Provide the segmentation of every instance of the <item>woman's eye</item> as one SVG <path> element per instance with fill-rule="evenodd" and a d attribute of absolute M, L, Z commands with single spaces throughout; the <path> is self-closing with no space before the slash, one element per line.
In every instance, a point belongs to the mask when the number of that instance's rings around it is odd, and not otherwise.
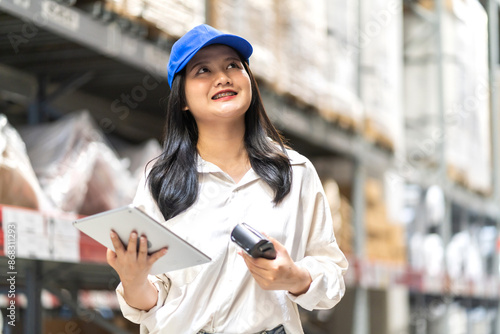
<path fill-rule="evenodd" d="M 204 67 L 202 67 L 196 72 L 199 74 L 208 72 L 208 68 Z"/>
<path fill-rule="evenodd" d="M 228 68 L 239 68 L 238 64 L 234 62 L 232 64 L 231 62 L 228 66 Z"/>

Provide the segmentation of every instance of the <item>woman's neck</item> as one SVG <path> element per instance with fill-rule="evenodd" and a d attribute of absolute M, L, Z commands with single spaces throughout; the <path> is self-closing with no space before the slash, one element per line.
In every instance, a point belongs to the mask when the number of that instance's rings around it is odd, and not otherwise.
<path fill-rule="evenodd" d="M 244 141 L 244 131 L 232 129 L 230 129 L 206 132 L 207 131 L 199 131 L 198 143 L 197 146 L 199 154 L 203 159 L 216 165 L 232 177 L 236 184 L 240 180 L 249 169 L 250 165 Z"/>

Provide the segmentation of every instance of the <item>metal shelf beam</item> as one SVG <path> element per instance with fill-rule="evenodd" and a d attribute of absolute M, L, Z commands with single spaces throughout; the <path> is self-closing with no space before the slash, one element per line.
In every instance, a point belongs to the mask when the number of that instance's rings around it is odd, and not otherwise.
<path fill-rule="evenodd" d="M 50 0 L 33 1 L 11 0 L 1 0 L 0 5 L 0 10 L 22 19 L 26 22 L 22 30 L 9 32 L 8 37 L 14 50 L 21 45 L 36 39 L 37 29 L 34 25 L 53 32 L 70 40 L 83 45 L 104 55 L 121 61 L 140 70 L 149 70 L 153 69 L 160 75 L 166 78 L 166 66 L 169 57 L 169 53 L 155 45 L 144 40 L 124 33 L 117 24 L 112 22 L 108 24 L 95 20 L 86 13 L 76 8 L 65 6 Z"/>

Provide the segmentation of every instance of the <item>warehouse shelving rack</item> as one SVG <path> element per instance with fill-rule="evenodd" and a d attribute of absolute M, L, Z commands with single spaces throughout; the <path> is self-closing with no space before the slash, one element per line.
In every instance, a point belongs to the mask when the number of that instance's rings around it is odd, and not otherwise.
<path fill-rule="evenodd" d="M 479 216 L 483 221 L 488 221 L 500 231 L 500 173 L 499 157 L 500 151 L 498 130 L 500 130 L 498 97 L 496 77 L 499 64 L 498 24 L 499 2 L 495 0 L 485 0 L 480 2 L 486 10 L 488 18 L 488 28 L 489 80 L 490 92 L 489 99 L 490 111 L 492 155 L 492 193 L 488 195 L 481 195 L 467 190 L 449 179 L 446 170 L 445 154 L 446 150 L 444 142 L 439 143 L 440 160 L 436 170 L 417 170 L 415 175 L 406 181 L 417 184 L 426 189 L 433 185 L 438 185 L 444 190 L 446 211 L 445 219 L 439 227 L 439 232 L 445 246 L 449 243 L 452 233 L 452 211 L 454 207 L 460 209 L 469 214 Z M 427 297 L 435 298 L 437 296 L 448 308 L 453 300 L 467 299 L 472 303 L 487 304 L 493 306 L 497 311 L 493 332 L 500 332 L 500 306 L 498 302 L 500 293 L 498 249 L 495 253 L 493 267 L 494 272 L 481 287 L 472 287 L 477 290 L 473 292 L 467 282 L 454 282 L 462 286 L 456 291 L 451 291 L 443 281 L 436 285 L 436 289 L 414 289 L 417 293 L 416 298 L 421 300 Z M 431 16 L 426 13 L 426 17 L 435 27 L 437 37 L 435 46 L 437 62 L 436 76 L 438 84 L 438 109 L 440 113 L 440 130 L 445 138 L 445 121 L 444 90 L 442 32 L 442 19 L 444 11 L 444 0 L 434 0 L 434 11 Z M 414 0 L 405 0 L 404 4 L 413 9 Z M 423 329 L 416 328 L 416 334 L 426 334 L 425 325 Z M 435 176 L 437 180 L 431 180 L 430 176 Z M 446 326 L 449 320 L 445 320 Z M 445 332 L 449 332 L 446 327 Z"/>
<path fill-rule="evenodd" d="M 19 92 L 28 99 L 19 99 L 29 111 L 29 122 L 33 124 L 60 117 L 49 105 L 63 98 L 65 93 L 81 88 L 90 96 L 98 96 L 105 101 L 118 100 L 129 107 L 126 117 L 111 110 L 107 114 L 93 113 L 105 131 L 123 134 L 127 130 L 133 130 L 131 140 L 138 142 L 152 136 L 151 131 L 144 131 L 138 128 L 147 126 L 137 122 L 140 115 L 149 124 L 162 124 L 162 114 L 157 102 L 167 92 L 159 86 L 147 91 L 147 99 L 128 104 L 120 99 L 122 92 L 132 96 L 134 87 L 144 87 L 144 77 L 163 83 L 166 77 L 165 65 L 169 56 L 168 48 L 129 34 L 115 22 L 103 22 L 94 18 L 88 13 L 53 0 L 0 0 L 0 34 L 6 37 L 0 41 L 0 63 L 9 67 L 0 69 L 1 75 L 9 75 L 9 82 L 0 82 L 0 88 L 20 82 Z M 351 267 L 362 265 L 364 254 L 364 184 L 369 173 L 379 173 L 398 166 L 392 153 L 356 134 L 324 121 L 317 115 L 309 113 L 263 86 L 262 95 L 271 118 L 282 132 L 294 139 L 293 144 L 301 151 L 320 156 L 341 156 L 352 161 L 354 168 L 352 204 L 354 209 L 353 224 L 355 228 L 355 252 Z M 114 276 L 108 272 L 103 275 L 102 270 L 108 266 L 97 264 L 69 264 L 31 259 L 21 259 L 22 265 L 26 270 L 26 290 L 28 297 L 26 333 L 36 333 L 41 327 L 41 304 L 32 301 L 39 299 L 41 289 L 49 283 L 36 279 L 43 273 L 65 273 L 71 277 L 77 272 L 87 287 L 96 288 L 104 283 L 108 287 Z M 496 91 L 492 90 L 491 98 L 493 147 L 494 195 L 488 199 L 457 186 L 447 179 L 441 165 L 440 173 L 449 208 L 454 203 L 491 218 L 500 230 L 500 190 L 498 152 L 498 104 L 496 100 Z M 368 326 L 368 288 L 388 289 L 393 281 L 373 281 L 369 284 L 359 284 L 361 278 L 349 276 L 348 283 L 354 285 L 356 291 L 354 311 L 353 334 L 370 334 Z M 490 46 L 490 87 L 496 87 L 495 70 L 498 65 L 498 3 L 492 0 L 486 1 L 489 18 Z M 406 181 L 428 187 L 428 176 L 437 171 L 421 171 L 414 179 Z M 64 299 L 59 289 L 65 288 L 66 282 L 59 281 L 56 286 L 50 285 L 49 290 Z M 387 274 L 395 276 L 395 281 L 402 279 L 405 274 L 387 267 Z M 449 221 L 443 225 L 442 233 L 445 239 L 449 238 Z M 436 18 L 442 9 L 442 0 L 436 0 Z M 162 128 L 155 127 L 154 135 L 159 136 Z M 22 118 L 15 109 L 12 118 Z M 45 49 L 49 44 L 58 51 L 52 51 Z M 74 305 L 74 301 L 65 299 L 66 303 Z M 5 264 L 2 258 L 0 268 L 4 268 Z M 438 19 L 435 26 L 440 29 Z M 360 0 L 360 6 L 367 0 Z M 500 323 L 496 330 L 500 333 Z"/>

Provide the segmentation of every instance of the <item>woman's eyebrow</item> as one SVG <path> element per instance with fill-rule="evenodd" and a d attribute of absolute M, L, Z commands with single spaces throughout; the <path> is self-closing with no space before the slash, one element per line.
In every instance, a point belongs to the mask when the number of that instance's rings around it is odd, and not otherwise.
<path fill-rule="evenodd" d="M 234 56 L 230 56 L 226 58 L 225 61 L 233 60 L 240 61 L 241 61 L 239 57 Z"/>
<path fill-rule="evenodd" d="M 191 71 L 193 69 L 202 65 L 205 65 L 211 61 L 208 61 L 203 59 L 186 67 L 187 71 Z M 229 61 L 234 60 L 240 62 L 241 62 L 241 59 L 239 57 L 233 56 L 229 56 L 225 58 L 224 61 Z"/>
<path fill-rule="evenodd" d="M 189 65 L 186 67 L 188 71 L 190 71 L 195 68 L 201 65 L 203 65 L 207 63 L 205 60 L 201 60 L 191 65 Z"/>

